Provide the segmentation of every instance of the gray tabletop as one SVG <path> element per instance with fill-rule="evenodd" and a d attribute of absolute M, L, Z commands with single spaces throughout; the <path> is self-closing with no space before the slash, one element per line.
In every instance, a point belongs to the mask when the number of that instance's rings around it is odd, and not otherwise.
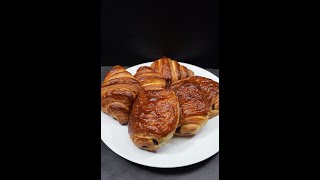
<path fill-rule="evenodd" d="M 209 180 L 219 180 L 219 153 L 203 161 L 193 165 L 183 167 L 175 168 L 154 168 L 136 164 L 125 159 L 119 156 L 115 153 L 107 146 L 101 140 L 101 180 L 124 180 L 128 179 L 133 180 L 151 180 L 164 180 L 162 179 L 171 180 L 171 179 L 178 180 Z M 101 66 L 101 83 L 106 73 L 106 72 L 110 70 L 112 66 Z M 219 69 L 206 69 L 209 71 L 219 77 Z"/>

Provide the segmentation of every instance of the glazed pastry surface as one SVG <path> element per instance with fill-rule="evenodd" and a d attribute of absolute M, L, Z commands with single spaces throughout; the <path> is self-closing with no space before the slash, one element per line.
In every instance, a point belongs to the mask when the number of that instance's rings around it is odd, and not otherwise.
<path fill-rule="evenodd" d="M 189 78 L 175 82 L 177 83 L 172 84 L 170 88 L 174 90 L 178 98 L 180 106 L 180 112 L 181 110 L 180 117 L 178 127 L 174 135 L 185 136 L 194 135 L 207 123 L 208 119 L 208 105 L 206 100 L 199 87 L 195 84 L 191 82 Z"/>
<path fill-rule="evenodd" d="M 140 148 L 150 151 L 154 151 L 164 145 L 167 141 L 171 139 L 177 127 L 180 113 L 179 109 L 179 105 L 177 97 L 171 89 L 163 88 L 159 90 L 142 90 L 139 95 L 133 106 L 130 116 L 129 125 L 128 131 L 133 142 L 136 145 Z"/>
<path fill-rule="evenodd" d="M 208 78 L 197 76 L 195 76 L 190 78 L 190 82 L 191 82 L 197 85 L 201 90 L 203 94 L 207 101 L 209 107 L 209 111 L 208 112 L 209 118 L 212 118 L 218 115 L 219 113 L 219 83 L 212 80 Z"/>

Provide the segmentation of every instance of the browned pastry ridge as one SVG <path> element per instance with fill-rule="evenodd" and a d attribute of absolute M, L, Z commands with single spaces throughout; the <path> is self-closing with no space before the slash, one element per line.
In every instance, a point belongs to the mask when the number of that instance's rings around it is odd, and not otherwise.
<path fill-rule="evenodd" d="M 166 81 L 164 77 L 159 73 L 154 71 L 151 67 L 143 66 L 139 68 L 134 76 L 140 83 L 142 87 L 143 88 L 147 90 L 150 89 L 160 89 L 166 86 Z"/>
<path fill-rule="evenodd" d="M 166 80 L 166 86 L 170 86 L 173 83 L 179 80 L 194 76 L 194 72 L 188 69 L 184 66 L 179 64 L 176 60 L 172 60 L 172 59 L 166 57 L 162 57 L 161 59 L 156 60 L 151 64 L 151 68 L 155 70 L 153 71 L 160 73 Z"/>
<path fill-rule="evenodd" d="M 121 66 L 117 65 L 112 68 L 106 75 L 104 80 L 101 86 L 101 108 L 103 112 L 109 115 L 118 120 L 120 124 L 126 124 L 129 119 L 129 115 L 133 104 L 135 100 L 142 88 L 138 80 L 132 76 L 132 74 L 127 71 Z"/>
<path fill-rule="evenodd" d="M 151 151 L 155 151 L 161 147 L 171 139 L 177 127 L 179 120 L 179 105 L 177 97 L 175 93 L 171 89 L 167 88 L 163 88 L 156 90 L 147 90 L 143 89 L 140 93 L 132 108 L 132 109 L 128 126 L 128 130 L 130 137 L 135 145 L 140 148 L 146 150 Z"/>
<path fill-rule="evenodd" d="M 194 76 L 189 79 L 190 81 L 191 82 L 197 85 L 201 90 L 204 95 L 207 101 L 209 110 L 208 111 L 209 119 L 214 117 L 218 115 L 219 113 L 219 83 L 214 81 L 211 79 L 203 77 L 198 76 Z"/>
<path fill-rule="evenodd" d="M 193 83 L 188 78 L 176 82 L 172 84 L 170 88 L 173 89 L 177 96 L 180 106 L 180 117 L 178 127 L 175 132 L 175 135 L 182 136 L 188 136 L 196 134 L 207 122 L 209 117 L 208 114 L 208 105 L 206 100 L 203 94 L 197 85 Z"/>

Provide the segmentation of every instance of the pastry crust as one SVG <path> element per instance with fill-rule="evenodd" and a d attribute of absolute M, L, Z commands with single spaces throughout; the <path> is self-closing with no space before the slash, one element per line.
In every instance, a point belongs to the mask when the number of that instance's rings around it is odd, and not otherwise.
<path fill-rule="evenodd" d="M 171 85 L 171 89 L 173 89 L 177 95 L 180 106 L 181 111 L 180 116 L 178 127 L 174 135 L 181 136 L 188 136 L 196 134 L 208 121 L 208 107 L 207 102 L 200 88 L 195 84 L 191 82 L 189 78 L 175 82 Z"/>
<path fill-rule="evenodd" d="M 151 68 L 155 70 L 153 71 L 160 73 L 166 80 L 166 86 L 170 86 L 173 83 L 179 80 L 194 76 L 194 72 L 181 65 L 176 61 L 166 57 L 162 57 L 161 59 L 156 60 L 151 64 Z"/>
<path fill-rule="evenodd" d="M 166 86 L 166 81 L 164 77 L 159 73 L 154 71 L 151 67 L 143 66 L 139 68 L 134 76 L 140 83 L 143 89 L 144 88 L 146 90 L 156 89 L 160 89 Z"/>
<path fill-rule="evenodd" d="M 128 130 L 130 137 L 135 145 L 140 148 L 146 150 L 151 151 L 155 151 L 161 147 L 171 139 L 177 127 L 179 120 L 180 111 L 179 106 L 178 99 L 176 95 L 171 89 L 167 88 L 163 88 L 158 90 L 142 90 L 134 104 L 131 112 L 128 126 Z"/>
<path fill-rule="evenodd" d="M 214 81 L 211 79 L 203 77 L 197 76 L 195 76 L 190 78 L 190 82 L 191 82 L 197 85 L 201 90 L 205 97 L 207 101 L 209 110 L 208 111 L 209 119 L 214 117 L 218 115 L 219 113 L 219 83 Z"/>
<path fill-rule="evenodd" d="M 117 65 L 112 68 L 106 75 L 104 80 L 101 86 L 101 110 L 105 113 L 109 115 L 118 120 L 120 124 L 124 124 L 128 123 L 130 111 L 133 103 L 141 90 L 141 86 L 138 80 L 135 78 L 127 71 L 121 66 Z"/>

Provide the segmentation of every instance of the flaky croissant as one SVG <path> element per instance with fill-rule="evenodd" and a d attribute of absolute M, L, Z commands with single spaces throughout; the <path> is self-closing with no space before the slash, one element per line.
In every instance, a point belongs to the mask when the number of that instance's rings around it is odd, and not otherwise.
<path fill-rule="evenodd" d="M 143 89 L 149 90 L 154 89 L 160 89 L 166 86 L 166 81 L 164 77 L 159 73 L 154 71 L 151 67 L 143 66 L 139 68 L 134 76 L 140 83 Z"/>
<path fill-rule="evenodd" d="M 109 115 L 118 120 L 120 124 L 126 124 L 129 119 L 129 115 L 133 104 L 135 100 L 142 88 L 138 80 L 135 78 L 127 71 L 121 66 L 117 65 L 112 68 L 106 75 L 104 80 L 101 86 L 101 108 L 103 112 Z"/>
<path fill-rule="evenodd" d="M 186 66 L 181 65 L 176 61 L 166 57 L 162 57 L 161 59 L 156 60 L 151 64 L 151 68 L 155 70 L 153 71 L 160 73 L 166 80 L 166 86 L 170 86 L 173 83 L 179 80 L 194 76 L 194 75 L 193 71 L 190 70 L 185 67 Z"/>
<path fill-rule="evenodd" d="M 197 85 L 193 83 L 188 78 L 186 79 L 180 80 L 172 84 L 170 87 L 177 95 L 180 106 L 180 117 L 178 127 L 176 130 L 175 135 L 182 136 L 188 136 L 196 134 L 207 122 L 209 117 L 208 114 L 208 104 L 201 90 Z"/>
<path fill-rule="evenodd" d="M 143 89 L 134 103 L 130 116 L 128 127 L 128 131 L 133 142 L 136 146 L 142 149 L 150 151 L 155 151 L 161 147 L 171 139 L 177 127 L 179 119 L 180 112 L 178 100 L 176 95 L 171 89 L 167 88 L 162 88 L 157 90 L 147 90 Z"/>
<path fill-rule="evenodd" d="M 219 83 L 216 82 L 211 79 L 203 77 L 197 76 L 195 76 L 190 78 L 190 82 L 194 83 L 195 84 L 200 88 L 206 99 L 209 107 L 208 106 L 209 110 L 208 111 L 209 119 L 214 117 L 218 115 L 219 113 Z"/>

